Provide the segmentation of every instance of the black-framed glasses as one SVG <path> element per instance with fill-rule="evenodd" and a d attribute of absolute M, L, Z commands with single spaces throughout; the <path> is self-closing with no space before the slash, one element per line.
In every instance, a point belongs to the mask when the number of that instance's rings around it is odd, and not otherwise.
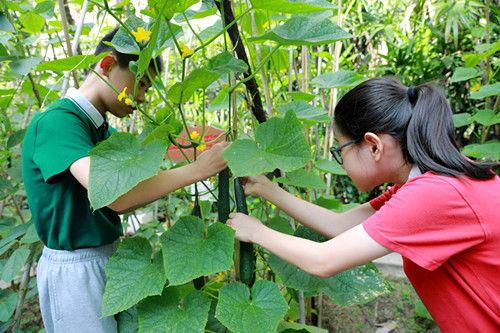
<path fill-rule="evenodd" d="M 342 149 L 346 148 L 346 147 L 356 143 L 360 140 L 351 140 L 344 144 L 339 147 L 333 146 L 330 149 L 330 151 L 334 159 L 341 165 L 343 164 L 343 159 L 341 153 Z"/>

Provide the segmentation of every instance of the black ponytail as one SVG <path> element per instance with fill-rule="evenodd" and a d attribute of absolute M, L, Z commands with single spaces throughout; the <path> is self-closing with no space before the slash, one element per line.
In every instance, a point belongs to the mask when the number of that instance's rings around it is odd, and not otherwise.
<path fill-rule="evenodd" d="M 448 102 L 442 92 L 430 83 L 408 88 L 393 78 L 373 78 L 357 86 L 344 95 L 336 107 L 334 119 L 336 127 L 349 138 L 361 140 L 366 132 L 391 134 L 401 145 L 404 158 L 407 162 L 416 164 L 422 172 L 430 171 L 440 175 L 455 176 L 465 175 L 477 179 L 491 179 L 495 174 L 492 168 L 498 164 L 476 162 L 462 155 L 454 139 L 454 128 L 452 118 L 452 111 Z"/>

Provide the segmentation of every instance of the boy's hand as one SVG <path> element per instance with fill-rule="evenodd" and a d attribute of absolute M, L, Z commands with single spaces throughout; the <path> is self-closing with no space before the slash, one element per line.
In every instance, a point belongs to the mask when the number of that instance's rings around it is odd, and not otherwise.
<path fill-rule="evenodd" d="M 223 151 L 229 146 L 229 142 L 221 142 L 214 145 L 208 150 L 202 153 L 195 162 L 192 163 L 197 167 L 202 180 L 211 176 L 216 174 L 221 171 L 227 167 L 227 163 L 222 156 Z"/>
<path fill-rule="evenodd" d="M 245 242 L 255 242 L 255 237 L 259 234 L 259 230 L 265 226 L 255 217 L 246 215 L 242 213 L 231 213 L 226 223 L 228 225 L 236 231 L 235 237 L 239 240 Z"/>
<path fill-rule="evenodd" d="M 253 196 L 264 197 L 268 193 L 277 187 L 278 187 L 278 184 L 273 182 L 263 175 L 257 176 L 241 177 L 244 187 L 245 195 L 249 195 Z"/>

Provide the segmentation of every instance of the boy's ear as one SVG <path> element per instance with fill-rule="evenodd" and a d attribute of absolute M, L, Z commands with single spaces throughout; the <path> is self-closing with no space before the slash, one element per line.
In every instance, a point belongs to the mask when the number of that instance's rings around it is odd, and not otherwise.
<path fill-rule="evenodd" d="M 109 77 L 109 73 L 113 67 L 116 63 L 116 58 L 112 55 L 107 55 L 100 61 L 99 66 L 102 71 L 102 72 L 105 77 Z"/>

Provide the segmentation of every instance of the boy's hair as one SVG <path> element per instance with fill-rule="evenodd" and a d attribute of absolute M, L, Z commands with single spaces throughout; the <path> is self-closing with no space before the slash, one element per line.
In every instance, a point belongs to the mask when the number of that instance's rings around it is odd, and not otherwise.
<path fill-rule="evenodd" d="M 335 108 L 334 123 L 341 133 L 352 139 L 361 141 L 366 132 L 390 134 L 400 143 L 405 160 L 418 166 L 421 172 L 430 171 L 441 175 L 454 176 L 464 175 L 478 179 L 491 179 L 495 174 L 491 168 L 498 166 L 497 162 L 487 163 L 480 163 L 467 158 L 461 154 L 454 139 L 454 127 L 452 119 L 452 111 L 446 98 L 440 90 L 432 84 L 424 84 L 408 88 L 395 79 L 389 78 L 372 78 L 355 87 L 343 96 Z"/>
<path fill-rule="evenodd" d="M 119 67 L 123 69 L 128 69 L 130 61 L 137 61 L 140 56 L 133 54 L 128 54 L 122 53 L 118 51 L 111 46 L 105 44 L 104 42 L 111 42 L 111 41 L 119 29 L 119 27 L 115 27 L 114 29 L 103 37 L 97 46 L 94 54 L 97 55 L 104 52 L 112 52 L 116 56 Z M 154 60 L 159 72 L 161 73 L 163 69 L 163 63 L 161 57 L 157 56 Z M 149 66 L 156 70 L 155 65 L 152 60 Z"/>

